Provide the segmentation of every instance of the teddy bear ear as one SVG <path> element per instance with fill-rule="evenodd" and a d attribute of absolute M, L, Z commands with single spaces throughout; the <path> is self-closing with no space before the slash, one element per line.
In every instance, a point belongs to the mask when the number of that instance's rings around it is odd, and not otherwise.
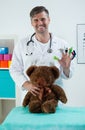
<path fill-rule="evenodd" d="M 32 73 L 32 72 L 38 67 L 34 65 L 34 66 L 29 67 L 26 72 L 26 73 L 29 77 Z"/>
<path fill-rule="evenodd" d="M 57 67 L 53 66 L 50 67 L 50 68 L 55 78 L 58 78 L 59 76 L 59 69 Z"/>

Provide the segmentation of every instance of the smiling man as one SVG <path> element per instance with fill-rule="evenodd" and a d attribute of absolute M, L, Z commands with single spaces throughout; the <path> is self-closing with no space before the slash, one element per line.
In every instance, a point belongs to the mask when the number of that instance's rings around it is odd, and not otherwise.
<path fill-rule="evenodd" d="M 20 40 L 19 44 L 18 44 L 15 46 L 12 59 L 12 63 L 10 67 L 10 73 L 17 86 L 20 86 L 22 90 L 23 96 L 22 94 L 22 99 L 23 99 L 25 94 L 29 91 L 34 95 L 39 94 L 40 88 L 31 83 L 29 79 L 26 74 L 26 69 L 32 65 L 43 66 L 55 66 L 59 68 L 60 74 L 59 79 L 54 83 L 62 86 L 63 86 L 63 82 L 62 79 L 66 79 L 71 78 L 74 70 L 74 60 L 72 60 L 72 55 L 67 52 L 65 54 L 65 49 L 70 48 L 67 43 L 67 42 L 53 35 L 49 30 L 50 19 L 49 12 L 44 6 L 37 6 L 32 9 L 30 13 L 31 24 L 34 29 L 35 33 L 30 36 L 29 36 L 24 39 Z M 55 56 L 59 57 L 57 59 L 59 60 L 54 60 L 53 57 Z"/>

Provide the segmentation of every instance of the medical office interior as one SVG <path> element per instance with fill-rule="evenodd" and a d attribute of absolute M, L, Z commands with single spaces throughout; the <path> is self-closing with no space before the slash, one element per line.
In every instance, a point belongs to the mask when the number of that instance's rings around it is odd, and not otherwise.
<path fill-rule="evenodd" d="M 77 58 L 78 52 L 78 46 L 77 41 L 78 43 L 77 36 L 77 24 L 85 24 L 85 0 L 53 0 L 55 1 L 49 0 L 42 0 L 44 1 L 36 0 L 11 0 L 0 0 L 0 47 L 8 47 L 10 55 L 11 54 L 12 54 L 14 46 L 17 44 L 18 40 L 28 35 L 33 33 L 34 31 L 31 25 L 29 15 L 30 10 L 35 6 L 40 5 L 46 6 L 49 11 L 51 19 L 50 27 L 49 30 L 57 36 L 66 40 L 69 44 L 69 45 L 75 49 L 77 54 L 75 59 L 75 69 L 74 74 L 72 78 L 68 80 L 64 80 L 64 89 L 67 95 L 68 99 L 67 106 L 77 107 L 81 107 L 85 106 L 85 74 L 85 63 L 78 63 L 78 56 Z M 20 99 L 19 101 L 20 91 L 15 84 L 13 84 L 14 86 L 12 92 L 15 95 L 11 96 L 7 96 L 6 98 L 6 93 L 4 93 L 4 96 L 1 96 L 2 94 L 0 93 L 0 122 L 2 122 L 13 107 L 19 106 Z M 0 81 L 1 81 L 0 85 L 0 89 L 4 88 L 5 90 L 6 88 L 6 83 L 4 87 L 3 82 L 2 81 L 10 82 L 9 84 L 11 84 L 11 80 L 5 80 L 9 78 L 4 75 L 7 74 L 9 70 L 9 68 L 5 68 L 1 67 L 0 70 Z"/>

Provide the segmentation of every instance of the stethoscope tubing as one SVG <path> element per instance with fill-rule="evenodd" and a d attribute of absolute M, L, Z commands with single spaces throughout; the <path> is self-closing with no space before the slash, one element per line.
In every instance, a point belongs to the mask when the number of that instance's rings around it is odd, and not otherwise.
<path fill-rule="evenodd" d="M 29 46 L 30 42 L 33 42 L 34 44 L 33 38 L 32 40 L 33 36 L 37 33 L 33 33 L 31 37 L 30 36 L 30 40 L 27 42 L 27 46 Z"/>
<path fill-rule="evenodd" d="M 52 36 L 50 32 L 50 43 L 49 47 L 47 51 L 48 53 L 52 53 L 53 50 L 51 49 L 52 41 Z M 27 45 L 28 47 L 31 42 L 34 43 L 33 38 L 36 33 L 33 33 L 31 37 L 30 38 L 30 39 L 27 43 Z"/>

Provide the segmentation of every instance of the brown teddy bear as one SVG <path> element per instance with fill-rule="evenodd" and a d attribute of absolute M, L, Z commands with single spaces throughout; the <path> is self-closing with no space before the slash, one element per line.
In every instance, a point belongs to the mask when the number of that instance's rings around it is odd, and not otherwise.
<path fill-rule="evenodd" d="M 47 113 L 54 113 L 56 110 L 56 106 L 57 108 L 58 102 L 59 100 L 64 103 L 68 102 L 67 101 L 67 98 L 65 93 L 63 89 L 60 86 L 56 85 L 53 84 L 55 80 L 59 77 L 59 69 L 57 67 L 53 66 L 50 67 L 46 66 L 33 66 L 29 67 L 27 71 L 26 70 L 26 74 L 30 77 L 30 82 L 31 82 L 36 86 L 40 87 L 40 94 L 36 96 L 33 95 L 29 92 L 28 91 L 23 101 L 23 105 L 25 108 L 28 104 L 29 106 L 29 111 L 33 113 L 42 113 L 40 112 Z"/>

